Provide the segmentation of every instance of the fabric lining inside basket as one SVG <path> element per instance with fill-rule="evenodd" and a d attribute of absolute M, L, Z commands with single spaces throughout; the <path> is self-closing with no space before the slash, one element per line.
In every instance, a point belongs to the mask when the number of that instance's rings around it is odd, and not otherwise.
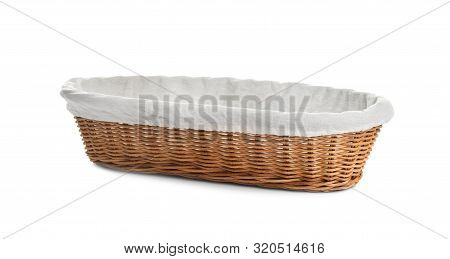
<path fill-rule="evenodd" d="M 80 90 L 91 93 L 95 93 L 120 97 L 137 98 L 141 95 L 151 94 L 163 100 L 164 95 L 168 95 L 170 100 L 175 100 L 176 96 L 189 95 L 196 104 L 200 104 L 200 97 L 207 95 L 214 96 L 218 102 L 212 105 L 242 107 L 242 102 L 238 101 L 231 102 L 226 100 L 230 96 L 247 96 L 245 108 L 284 111 L 289 107 L 292 95 L 296 97 L 293 104 L 297 111 L 304 96 L 310 96 L 305 112 L 316 113 L 320 112 L 337 113 L 348 111 L 361 111 L 374 104 L 377 97 L 372 94 L 358 92 L 346 89 L 336 89 L 328 87 L 320 87 L 301 84 L 283 83 L 268 81 L 242 80 L 227 78 L 211 78 L 169 77 L 155 76 L 146 78 L 135 76 L 133 77 L 122 77 L 81 79 L 77 85 Z M 274 97 L 264 100 L 274 94 L 279 93 Z M 287 91 L 279 92 L 292 85 Z M 281 102 L 285 106 L 283 110 L 280 106 Z"/>
<path fill-rule="evenodd" d="M 231 78 L 215 78 L 179 76 L 175 77 L 157 76 L 145 77 L 133 76 L 128 77 L 94 78 L 75 78 L 68 81 L 62 86 L 61 95 L 66 99 L 68 110 L 75 116 L 93 120 L 131 124 L 139 124 L 172 128 L 240 132 L 256 134 L 269 134 L 285 136 L 303 136 L 307 137 L 345 133 L 367 130 L 383 124 L 393 117 L 393 109 L 391 103 L 385 98 L 368 93 L 358 92 L 351 90 L 291 83 L 284 83 L 268 81 L 243 80 Z M 150 114 L 150 117 L 143 119 L 143 114 Z"/>

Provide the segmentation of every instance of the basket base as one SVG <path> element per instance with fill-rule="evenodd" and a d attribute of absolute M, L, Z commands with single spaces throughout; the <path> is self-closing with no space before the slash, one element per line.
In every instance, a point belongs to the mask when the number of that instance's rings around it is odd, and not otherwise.
<path fill-rule="evenodd" d="M 295 137 L 210 131 L 173 129 L 152 126 L 134 125 L 97 121 L 76 117 L 82 135 L 87 154 L 94 163 L 104 166 L 133 172 L 160 173 L 216 182 L 224 182 L 274 188 L 317 192 L 343 190 L 352 187 L 360 180 L 363 168 L 379 131 L 381 126 L 365 131 L 316 137 Z"/>
<path fill-rule="evenodd" d="M 359 182 L 362 177 L 362 173 L 346 182 L 334 182 L 328 181 L 319 187 L 317 188 L 313 188 L 309 185 L 305 183 L 304 186 L 298 184 L 294 186 L 290 185 L 288 180 L 274 183 L 269 183 L 262 181 L 260 182 L 256 180 L 251 181 L 250 179 L 242 179 L 238 177 L 235 179 L 229 179 L 229 177 L 224 176 L 220 177 L 220 173 L 228 174 L 233 172 L 215 172 L 219 177 L 204 177 L 204 173 L 195 173 L 195 168 L 187 172 L 189 173 L 181 173 L 176 170 L 164 170 L 159 167 L 153 167 L 149 165 L 131 166 L 118 166 L 111 164 L 100 162 L 93 162 L 98 166 L 118 171 L 142 174 L 160 174 L 197 180 L 214 182 L 219 183 L 226 183 L 259 187 L 273 189 L 280 189 L 296 191 L 317 192 L 327 192 L 345 190 L 354 186 Z"/>

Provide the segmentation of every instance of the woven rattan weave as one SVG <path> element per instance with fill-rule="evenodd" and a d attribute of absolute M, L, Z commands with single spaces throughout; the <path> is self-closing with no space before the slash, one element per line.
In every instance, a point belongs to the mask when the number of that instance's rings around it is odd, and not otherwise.
<path fill-rule="evenodd" d="M 367 159 L 381 126 L 364 131 L 315 137 L 301 137 L 266 135 L 183 129 L 171 129 L 163 127 L 125 124 L 90 120 L 76 117 L 88 156 L 93 162 L 113 167 L 136 172 L 159 173 L 213 181 L 262 186 L 263 187 L 310 191 L 331 191 L 347 189 L 353 186 L 360 180 L 363 167 Z"/>

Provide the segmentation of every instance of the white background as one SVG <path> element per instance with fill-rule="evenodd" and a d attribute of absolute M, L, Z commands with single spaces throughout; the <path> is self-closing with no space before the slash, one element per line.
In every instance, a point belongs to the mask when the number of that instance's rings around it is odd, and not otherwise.
<path fill-rule="evenodd" d="M 84 197 L 86 193 L 119 176 L 118 172 L 97 167 L 86 158 L 76 125 L 59 94 L 61 83 L 72 77 L 134 75 L 128 71 L 0 3 L 0 171 L 0 234 L 4 237 L 63 206 L 68 205 L 0 242 L 0 258 L 42 257 L 49 258 L 150 258 L 158 255 L 126 255 L 122 245 L 203 243 L 250 246 L 255 242 L 325 242 L 325 254 L 310 256 L 320 258 L 374 258 L 395 256 L 449 258 L 449 241 L 441 236 L 450 236 L 449 183 L 450 133 L 450 4 L 392 34 L 308 79 L 305 83 L 347 88 L 376 93 L 391 99 L 396 113 L 393 120 L 384 126 L 365 169 L 364 177 L 355 189 L 403 214 L 399 214 L 354 190 L 329 193 L 303 193 L 189 180 L 164 176 L 129 174 Z M 13 6 L 141 74 L 150 75 L 224 76 L 283 81 L 297 81 L 438 6 L 444 1 L 206 1 L 7 1 Z M 240 256 L 271 257 L 244 251 Z M 279 259 L 307 255 L 273 255 Z M 216 255 L 221 258 L 236 258 L 232 255 Z M 199 255 L 176 255 L 182 259 Z"/>

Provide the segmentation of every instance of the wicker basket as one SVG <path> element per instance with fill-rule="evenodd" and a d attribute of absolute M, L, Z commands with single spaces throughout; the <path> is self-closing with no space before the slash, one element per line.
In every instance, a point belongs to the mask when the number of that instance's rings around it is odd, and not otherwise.
<path fill-rule="evenodd" d="M 87 154 L 92 162 L 111 167 L 135 172 L 160 173 L 198 179 L 294 190 L 315 191 L 331 191 L 347 189 L 353 186 L 360 180 L 364 166 L 380 129 L 382 125 L 376 125 L 364 130 L 334 134 L 314 136 L 283 136 L 272 134 L 254 134 L 246 132 L 227 132 L 216 130 L 185 129 L 99 120 L 82 117 L 72 109 L 83 139 Z"/>

